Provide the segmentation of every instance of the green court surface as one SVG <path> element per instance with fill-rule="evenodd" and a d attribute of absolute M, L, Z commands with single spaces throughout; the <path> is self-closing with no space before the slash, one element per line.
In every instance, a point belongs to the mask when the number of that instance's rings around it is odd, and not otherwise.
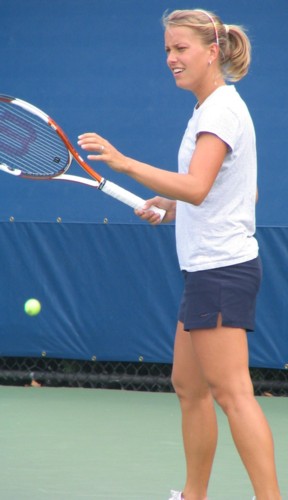
<path fill-rule="evenodd" d="M 108 500 L 168 500 L 170 489 L 179 489 L 183 486 L 185 470 L 180 427 L 180 412 L 175 394 L 136 392 L 90 389 L 0 387 L 1 421 L 0 429 L 1 449 L 0 468 L 1 472 L 0 495 L 1 500 L 83 500 L 87 499 Z M 224 414 L 217 408 L 219 427 L 219 440 L 209 492 L 209 500 L 251 500 L 253 493 L 247 476 L 233 445 Z M 274 435 L 278 472 L 284 500 L 288 500 L 288 398 L 272 398 L 258 398 L 271 426 Z"/>

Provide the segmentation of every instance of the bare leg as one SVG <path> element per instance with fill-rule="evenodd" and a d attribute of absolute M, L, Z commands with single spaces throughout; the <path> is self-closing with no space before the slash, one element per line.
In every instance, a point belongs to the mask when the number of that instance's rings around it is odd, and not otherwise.
<path fill-rule="evenodd" d="M 175 342 L 172 381 L 180 402 L 182 414 L 182 429 L 187 471 L 187 478 L 184 493 L 185 500 L 205 500 L 207 497 L 207 490 L 213 462 L 217 441 L 217 424 L 215 410 L 211 392 L 203 376 L 197 359 L 194 352 L 189 332 L 184 332 L 182 323 L 178 323 Z"/>
<path fill-rule="evenodd" d="M 275 470 L 273 439 L 267 422 L 261 408 L 255 398 L 248 368 L 248 352 L 246 332 L 241 329 L 231 328 L 222 326 L 220 316 L 217 329 L 203 330 L 195 330 L 191 332 L 191 336 L 193 347 L 202 369 L 206 380 L 210 387 L 214 398 L 227 415 L 233 438 L 239 453 L 253 485 L 257 500 L 280 500 L 281 498 Z"/>

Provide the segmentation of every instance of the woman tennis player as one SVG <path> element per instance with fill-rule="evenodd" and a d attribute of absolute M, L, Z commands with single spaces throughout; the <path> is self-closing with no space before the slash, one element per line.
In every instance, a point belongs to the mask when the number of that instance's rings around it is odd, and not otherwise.
<path fill-rule="evenodd" d="M 170 500 L 207 500 L 207 492 L 217 441 L 217 424 L 214 404 L 215 400 L 226 414 L 235 444 L 252 483 L 257 500 L 277 500 L 281 498 L 275 470 L 273 439 L 268 424 L 254 395 L 248 367 L 247 331 L 254 330 L 255 302 L 261 279 L 261 269 L 255 232 L 255 205 L 257 196 L 255 131 L 248 109 L 233 85 L 226 83 L 238 81 L 247 74 L 250 63 L 250 42 L 243 29 L 236 25 L 226 25 L 213 13 L 200 10 L 178 10 L 164 16 L 165 42 L 168 65 L 178 87 L 192 92 L 198 100 L 180 145 L 178 172 L 165 171 L 127 157 L 114 148 L 107 140 L 94 133 L 87 133 L 79 136 L 79 143 L 83 149 L 90 152 L 89 159 L 106 162 L 112 169 L 128 175 L 161 195 L 146 202 L 147 211 L 137 210 L 137 215 L 153 224 L 160 223 L 159 216 L 148 209 L 153 204 L 167 211 L 164 221 L 169 222 L 176 218 L 176 239 L 178 256 L 185 282 L 176 332 L 172 380 L 181 405 L 183 437 L 187 468 L 187 479 L 182 491 L 171 491 Z"/>

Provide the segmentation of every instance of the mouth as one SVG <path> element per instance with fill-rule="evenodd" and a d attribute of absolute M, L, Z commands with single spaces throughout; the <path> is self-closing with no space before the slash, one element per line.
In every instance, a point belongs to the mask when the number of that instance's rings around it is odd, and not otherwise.
<path fill-rule="evenodd" d="M 174 76 L 176 76 L 182 73 L 184 70 L 183 68 L 172 68 L 172 72 Z"/>

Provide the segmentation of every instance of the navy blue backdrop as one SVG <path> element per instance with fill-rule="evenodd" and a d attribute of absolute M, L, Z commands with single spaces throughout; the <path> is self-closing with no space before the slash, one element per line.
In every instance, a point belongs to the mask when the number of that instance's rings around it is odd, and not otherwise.
<path fill-rule="evenodd" d="M 47 182 L 19 180 L 0 172 L 0 295 L 0 355 L 5 356 L 42 356 L 105 360 L 171 362 L 174 331 L 182 282 L 177 263 L 173 224 L 154 228 L 140 222 L 129 208 L 89 187 L 51 181 Z M 0 0 L 1 24 L 0 40 L 1 70 L 1 93 L 13 95 L 34 103 L 56 119 L 75 143 L 79 133 L 94 130 L 105 136 L 126 154 L 166 169 L 176 170 L 178 144 L 195 104 L 193 96 L 177 88 L 166 66 L 161 18 L 166 9 L 195 7 L 191 1 L 173 0 L 44 0 Z M 196 7 L 214 10 L 227 23 L 243 24 L 247 29 L 253 45 L 253 60 L 250 73 L 238 86 L 251 111 L 256 126 L 259 163 L 259 202 L 257 208 L 257 232 L 264 269 L 264 277 L 258 303 L 256 333 L 249 336 L 252 366 L 283 368 L 288 362 L 287 233 L 288 205 L 288 183 L 286 145 L 287 125 L 287 92 L 286 33 L 288 12 L 286 0 L 267 0 L 261 4 L 247 0 L 199 0 Z M 107 166 L 97 164 L 103 175 L 145 198 L 153 194 L 130 179 L 107 170 Z M 33 295 L 43 302 L 41 315 L 31 318 L 23 313 L 23 303 Z M 78 167 L 73 166 L 70 173 L 77 173 Z"/>

